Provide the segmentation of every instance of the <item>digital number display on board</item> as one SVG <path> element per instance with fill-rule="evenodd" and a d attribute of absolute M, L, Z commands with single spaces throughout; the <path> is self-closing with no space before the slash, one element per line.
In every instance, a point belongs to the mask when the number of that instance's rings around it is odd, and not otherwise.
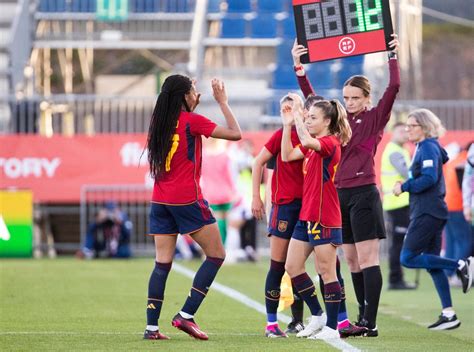
<path fill-rule="evenodd" d="M 308 54 L 301 57 L 303 63 L 313 62 L 390 50 L 388 43 L 393 39 L 391 35 L 393 31 L 390 11 L 389 0 L 293 0 L 293 5 L 298 43 L 308 48 Z"/>

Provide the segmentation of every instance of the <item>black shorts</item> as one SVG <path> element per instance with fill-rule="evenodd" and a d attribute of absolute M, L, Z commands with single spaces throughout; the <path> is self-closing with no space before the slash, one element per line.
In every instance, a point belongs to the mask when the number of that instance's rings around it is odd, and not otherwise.
<path fill-rule="evenodd" d="M 363 185 L 365 186 L 343 189 L 338 189 L 338 194 L 340 202 L 342 219 L 343 244 L 352 244 L 373 239 L 381 239 L 386 238 L 386 234 L 381 200 L 378 190 L 375 185 Z"/>

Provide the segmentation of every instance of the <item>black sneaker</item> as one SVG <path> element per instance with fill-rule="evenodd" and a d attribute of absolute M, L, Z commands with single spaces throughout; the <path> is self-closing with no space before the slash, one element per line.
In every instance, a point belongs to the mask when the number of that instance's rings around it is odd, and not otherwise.
<path fill-rule="evenodd" d="M 448 318 L 444 315 L 440 315 L 438 321 L 428 326 L 428 329 L 433 330 L 450 330 L 458 328 L 461 324 L 462 323 L 458 320 L 456 315 L 450 318 Z"/>
<path fill-rule="evenodd" d="M 462 283 L 462 288 L 464 293 L 466 293 L 470 290 L 472 283 L 473 278 L 473 274 L 471 264 L 472 266 L 473 259 L 474 258 L 470 257 L 466 260 L 464 260 L 464 264 L 463 268 L 459 270 L 458 268 L 457 273 L 457 274 L 460 279 Z"/>
<path fill-rule="evenodd" d="M 364 319 L 363 319 L 359 322 L 359 326 L 361 327 L 365 327 L 366 329 L 366 331 L 360 336 L 369 337 L 377 337 L 378 335 L 378 331 L 377 326 L 370 328 L 369 325 L 368 321 Z"/>
<path fill-rule="evenodd" d="M 301 331 L 305 329 L 303 322 L 299 321 L 292 320 L 288 325 L 286 330 L 285 331 L 286 334 L 296 334 Z"/>

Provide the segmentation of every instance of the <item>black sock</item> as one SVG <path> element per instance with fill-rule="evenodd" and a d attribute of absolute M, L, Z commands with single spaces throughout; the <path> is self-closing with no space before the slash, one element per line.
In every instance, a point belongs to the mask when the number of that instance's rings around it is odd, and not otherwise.
<path fill-rule="evenodd" d="M 364 279 L 364 275 L 363 272 L 355 272 L 357 273 L 352 272 L 351 275 L 355 293 L 359 308 L 359 313 L 358 320 L 362 319 L 364 317 L 365 299 Z"/>
<path fill-rule="evenodd" d="M 304 302 L 294 286 L 293 287 L 294 298 L 294 302 L 291 306 L 291 309 L 293 320 L 299 322 L 303 322 L 304 310 Z"/>
<path fill-rule="evenodd" d="M 345 300 L 346 302 L 345 291 L 345 286 L 344 281 L 340 268 L 340 263 L 339 258 L 337 258 L 336 265 L 336 273 L 341 289 L 341 299 L 339 307 L 338 322 L 348 319 L 347 310 Z"/>
<path fill-rule="evenodd" d="M 382 286 L 382 275 L 379 265 L 363 269 L 365 296 L 367 303 L 365 308 L 364 317 L 368 322 L 368 328 L 375 328 L 378 309 L 380 297 Z"/>
<path fill-rule="evenodd" d="M 322 309 L 319 303 L 314 285 L 311 279 L 306 272 L 291 279 L 293 285 L 302 298 L 308 306 L 310 310 L 312 315 L 322 315 Z"/>
<path fill-rule="evenodd" d="M 225 259 L 211 257 L 207 257 L 205 261 L 201 265 L 194 278 L 192 287 L 190 291 L 189 295 L 182 309 L 182 311 L 190 315 L 194 315 L 205 297 L 221 266 Z"/>
<path fill-rule="evenodd" d="M 318 273 L 319 280 L 319 284 L 321 295 L 321 297 L 324 297 L 324 287 L 325 285 L 321 275 L 319 274 Z"/>
<path fill-rule="evenodd" d="M 149 282 L 148 290 L 147 311 L 147 325 L 157 326 L 164 298 L 164 294 L 166 282 L 169 272 L 171 269 L 172 263 L 161 263 L 155 262 L 155 266 L 150 277 Z"/>
<path fill-rule="evenodd" d="M 338 319 L 337 320 L 338 314 L 341 295 L 341 288 L 339 282 L 335 281 L 325 285 L 325 293 L 324 298 L 326 307 L 327 319 L 327 323 L 326 325 L 332 329 L 337 329 Z"/>
<path fill-rule="evenodd" d="M 267 274 L 265 285 L 265 301 L 267 316 L 267 321 L 272 322 L 277 321 L 277 310 L 279 303 L 281 288 L 281 281 L 283 276 L 285 272 L 285 263 L 272 260 L 271 259 L 270 268 Z"/>

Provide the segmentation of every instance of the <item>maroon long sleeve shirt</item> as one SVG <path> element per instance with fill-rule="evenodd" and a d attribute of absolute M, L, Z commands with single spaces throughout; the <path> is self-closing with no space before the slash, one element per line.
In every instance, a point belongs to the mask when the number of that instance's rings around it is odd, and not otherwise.
<path fill-rule="evenodd" d="M 393 105 L 400 86 L 400 74 L 397 60 L 392 58 L 389 62 L 389 67 L 390 77 L 389 84 L 377 105 L 369 110 L 366 110 L 356 115 L 349 113 L 347 117 L 352 131 L 352 137 L 350 141 L 342 150 L 341 160 L 335 178 L 335 184 L 337 188 L 351 188 L 376 183 L 375 168 L 375 163 L 374 159 L 378 145 L 382 138 L 384 129 L 390 118 Z M 311 94 L 316 94 L 305 74 L 304 76 L 297 76 L 299 85 L 305 97 Z"/>

